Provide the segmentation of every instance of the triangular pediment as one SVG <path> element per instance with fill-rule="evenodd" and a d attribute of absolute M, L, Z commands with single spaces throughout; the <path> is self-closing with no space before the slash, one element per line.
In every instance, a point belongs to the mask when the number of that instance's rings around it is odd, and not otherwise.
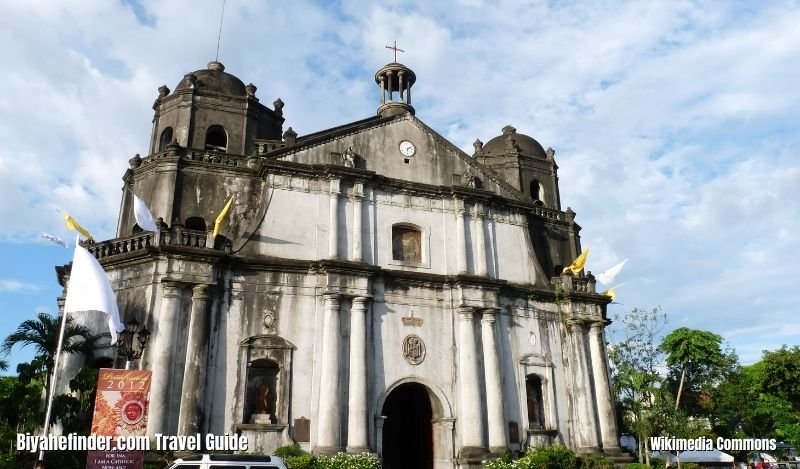
<path fill-rule="evenodd" d="M 495 172 L 461 150 L 419 119 L 410 114 L 383 118 L 375 117 L 299 137 L 296 143 L 266 155 L 271 158 L 311 165 L 340 165 L 366 169 L 388 178 L 436 186 L 463 186 L 490 191 L 500 196 L 520 201 L 528 201 L 525 195 L 506 182 Z"/>

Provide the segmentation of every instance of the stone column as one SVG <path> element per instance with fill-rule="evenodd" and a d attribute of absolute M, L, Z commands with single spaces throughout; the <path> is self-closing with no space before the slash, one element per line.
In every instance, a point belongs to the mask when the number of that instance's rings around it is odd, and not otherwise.
<path fill-rule="evenodd" d="M 458 310 L 459 316 L 458 370 L 459 392 L 459 412 L 458 421 L 461 438 L 461 448 L 459 452 L 459 457 L 468 459 L 480 457 L 486 454 L 486 450 L 483 445 L 483 428 L 481 406 L 482 399 L 479 383 L 479 368 L 473 322 L 474 307 L 462 306 Z"/>
<path fill-rule="evenodd" d="M 456 244 L 457 272 L 459 274 L 467 274 L 467 268 L 466 246 L 465 225 L 465 213 L 463 200 L 456 199 L 454 200 L 456 212 L 456 233 L 457 237 Z"/>
<path fill-rule="evenodd" d="M 492 308 L 484 311 L 481 325 L 486 391 L 488 426 L 488 438 L 489 448 L 492 453 L 501 453 L 507 450 L 508 443 L 507 441 L 503 402 L 502 378 L 500 373 L 501 367 L 497 345 L 495 328 L 497 309 Z"/>
<path fill-rule="evenodd" d="M 162 298 L 160 312 L 158 320 L 154 325 L 154 342 L 151 349 L 151 362 L 152 376 L 148 423 L 148 435 L 159 433 L 169 434 L 168 421 L 168 412 L 172 405 L 169 399 L 169 386 L 172 375 L 173 355 L 172 345 L 175 343 L 176 323 L 180 314 L 181 304 L 181 287 L 177 282 L 169 281 L 162 281 Z"/>
<path fill-rule="evenodd" d="M 393 72 L 391 71 L 387 71 L 386 73 L 388 81 L 388 101 L 390 102 L 394 100 L 393 97 L 393 78 L 392 80 Z"/>
<path fill-rule="evenodd" d="M 192 306 L 189 326 L 183 382 L 178 423 L 178 435 L 194 435 L 200 431 L 199 412 L 202 407 L 205 393 L 206 355 L 208 344 L 208 321 L 210 296 L 208 285 L 198 284 L 193 287 Z"/>
<path fill-rule="evenodd" d="M 353 219 L 353 261 L 360 262 L 363 260 L 362 236 L 362 216 L 363 186 L 363 182 L 355 182 L 353 189 L 353 202 L 354 206 Z"/>
<path fill-rule="evenodd" d="M 386 86 L 385 79 L 384 75 L 379 77 L 380 81 L 381 100 L 381 104 L 385 104 L 386 100 Z"/>
<path fill-rule="evenodd" d="M 398 83 L 399 101 L 403 102 L 404 98 L 404 78 L 405 72 L 401 70 L 398 73 Z"/>
<path fill-rule="evenodd" d="M 334 259 L 338 259 L 338 209 L 340 189 L 340 179 L 330 179 L 330 186 L 329 221 L 329 258 Z"/>
<path fill-rule="evenodd" d="M 350 321 L 350 351 L 349 370 L 347 451 L 352 453 L 369 452 L 367 429 L 367 376 L 366 343 L 366 314 L 368 298 L 362 297 L 355 297 L 352 302 Z"/>
<path fill-rule="evenodd" d="M 157 184 L 160 190 L 154 192 L 154 196 L 149 203 L 150 208 L 155 217 L 162 217 L 170 226 L 174 217 L 173 209 L 178 168 L 180 156 L 178 152 L 179 148 L 174 146 L 168 146 L 167 158 L 159 159 L 156 164 Z"/>
<path fill-rule="evenodd" d="M 483 208 L 481 204 L 475 204 L 475 216 L 474 223 L 476 231 L 476 245 L 474 250 L 475 266 L 475 274 L 481 276 L 487 276 L 486 248 L 484 228 Z"/>
<path fill-rule="evenodd" d="M 604 453 L 620 454 L 618 439 L 613 400 L 608 379 L 608 371 L 606 367 L 606 358 L 603 333 L 604 324 L 600 322 L 591 323 L 589 334 L 592 368 L 595 387 L 595 400 L 597 404 L 601 437 Z"/>
<path fill-rule="evenodd" d="M 323 298 L 324 306 L 322 336 L 321 366 L 317 447 L 315 453 L 334 453 L 341 450 L 340 423 L 341 398 L 338 383 L 340 371 L 339 362 L 340 339 L 339 316 L 340 301 L 338 294 L 325 294 Z"/>
<path fill-rule="evenodd" d="M 583 324 L 574 320 L 569 323 L 570 337 L 572 342 L 574 367 L 573 376 L 577 418 L 575 432 L 577 436 L 578 451 L 582 453 L 599 453 L 599 446 L 597 426 L 594 410 L 592 405 L 593 401 L 590 367 L 586 355 L 586 344 Z"/>

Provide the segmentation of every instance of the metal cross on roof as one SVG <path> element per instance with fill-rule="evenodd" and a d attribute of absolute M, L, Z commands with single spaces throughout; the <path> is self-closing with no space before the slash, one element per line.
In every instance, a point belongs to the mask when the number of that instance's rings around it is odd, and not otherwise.
<path fill-rule="evenodd" d="M 392 49 L 394 52 L 394 63 L 397 63 L 397 52 L 406 52 L 402 49 L 398 49 L 396 45 L 396 41 L 393 41 L 393 45 L 389 46 L 391 45 L 384 46 L 388 49 Z"/>

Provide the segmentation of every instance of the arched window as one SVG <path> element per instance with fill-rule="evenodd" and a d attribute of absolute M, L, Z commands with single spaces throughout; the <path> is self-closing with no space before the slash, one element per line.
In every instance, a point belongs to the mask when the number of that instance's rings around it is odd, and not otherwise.
<path fill-rule="evenodd" d="M 539 181 L 534 179 L 530 183 L 530 195 L 531 197 L 534 201 L 542 199 L 541 188 Z"/>
<path fill-rule="evenodd" d="M 201 217 L 190 217 L 186 219 L 184 224 L 184 228 L 188 230 L 194 230 L 201 231 L 205 232 L 207 230 L 207 226 L 205 220 Z"/>
<path fill-rule="evenodd" d="M 398 261 L 419 263 L 422 262 L 422 256 L 421 231 L 413 226 L 405 225 L 393 225 L 392 230 L 392 259 Z"/>
<path fill-rule="evenodd" d="M 205 149 L 221 151 L 226 151 L 228 138 L 227 133 L 223 127 L 219 125 L 211 125 L 206 132 Z"/>
<path fill-rule="evenodd" d="M 280 367 L 275 361 L 266 358 L 252 361 L 248 364 L 246 388 L 246 395 L 244 413 L 244 423 L 275 423 L 278 382 Z M 270 422 L 264 422 L 268 415 Z"/>
<path fill-rule="evenodd" d="M 162 132 L 159 140 L 158 151 L 160 152 L 165 150 L 167 145 L 171 143 L 173 139 L 173 127 L 166 127 Z"/>
<path fill-rule="evenodd" d="M 529 429 L 544 429 L 544 413 L 542 385 L 542 380 L 540 376 L 534 374 L 526 375 L 525 381 L 526 385 L 527 409 Z"/>

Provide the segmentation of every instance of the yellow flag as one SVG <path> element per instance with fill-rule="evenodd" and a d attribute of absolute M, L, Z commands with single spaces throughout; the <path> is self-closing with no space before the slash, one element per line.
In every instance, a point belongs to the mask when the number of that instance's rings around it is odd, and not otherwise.
<path fill-rule="evenodd" d="M 75 231 L 79 233 L 88 239 L 93 239 L 93 238 L 89 231 L 83 227 L 70 215 L 66 212 L 62 211 L 58 211 L 66 221 L 66 227 L 71 230 Z"/>
<path fill-rule="evenodd" d="M 217 217 L 215 221 L 213 233 L 211 238 L 216 238 L 220 230 L 220 226 L 227 216 L 229 212 L 233 202 L 235 195 L 231 196 Z"/>
<path fill-rule="evenodd" d="M 613 303 L 616 299 L 617 294 L 616 293 L 616 289 L 624 285 L 625 284 L 620 284 L 602 292 L 601 295 L 607 296 L 610 297 Z"/>
<path fill-rule="evenodd" d="M 583 268 L 586 262 L 589 251 L 589 248 L 587 248 L 581 252 L 581 253 L 570 266 L 564 268 L 562 273 L 565 274 L 572 271 L 572 274 L 577 275 Z"/>

